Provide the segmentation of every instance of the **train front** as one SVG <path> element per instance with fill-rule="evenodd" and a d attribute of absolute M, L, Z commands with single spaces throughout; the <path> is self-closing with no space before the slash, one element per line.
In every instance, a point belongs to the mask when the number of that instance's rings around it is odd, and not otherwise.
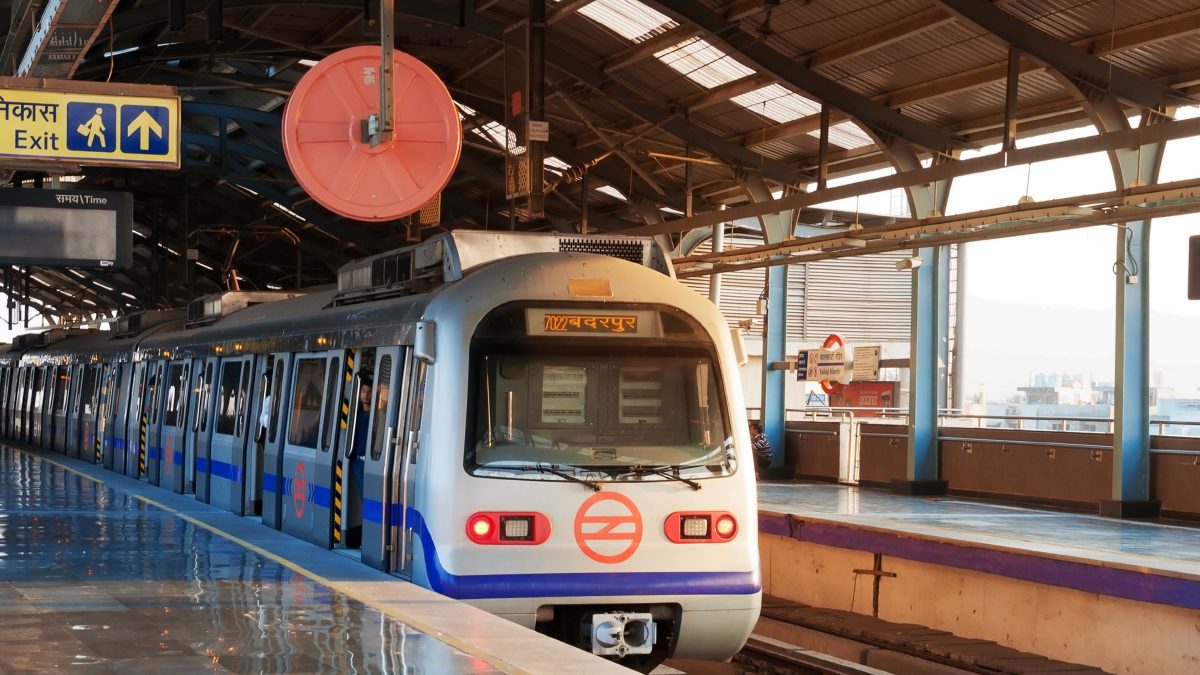
<path fill-rule="evenodd" d="M 668 656 L 727 660 L 741 648 L 758 617 L 761 599 L 753 464 L 733 347 L 724 321 L 713 305 L 670 277 L 624 261 L 598 255 L 539 253 L 488 264 L 447 289 L 429 311 L 438 321 L 438 353 L 427 418 L 431 427 L 427 483 L 424 520 L 428 535 L 419 546 L 415 575 L 428 586 L 603 656 L 646 671 Z"/>

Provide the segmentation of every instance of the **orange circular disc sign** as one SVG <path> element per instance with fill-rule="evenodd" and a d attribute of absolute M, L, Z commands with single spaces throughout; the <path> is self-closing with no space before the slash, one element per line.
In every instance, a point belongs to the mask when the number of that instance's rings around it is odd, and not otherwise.
<path fill-rule="evenodd" d="M 444 84 L 430 68 L 412 56 L 396 50 L 393 55 L 394 131 L 391 139 L 372 147 L 364 137 L 365 123 L 371 114 L 379 115 L 381 49 L 377 46 L 360 46 L 339 51 L 316 64 L 295 86 L 283 115 L 283 144 L 288 163 L 301 186 L 321 205 L 342 216 L 365 221 L 389 220 L 406 216 L 420 209 L 444 188 L 455 169 L 461 151 L 462 135 L 458 112 Z"/>

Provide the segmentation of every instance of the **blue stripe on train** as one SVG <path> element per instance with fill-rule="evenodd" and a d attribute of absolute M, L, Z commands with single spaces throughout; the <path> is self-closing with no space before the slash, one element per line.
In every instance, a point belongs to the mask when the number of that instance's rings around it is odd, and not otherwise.
<path fill-rule="evenodd" d="M 421 539 L 427 577 L 432 590 L 456 599 L 493 599 L 523 597 L 603 596 L 612 594 L 614 588 L 620 588 L 622 595 L 748 595 L 761 591 L 761 579 L 759 570 L 740 572 L 635 572 L 468 575 L 454 575 L 445 570 L 441 563 L 434 543 L 420 513 L 409 507 L 407 524 Z M 379 500 L 363 499 L 363 519 L 381 524 L 383 508 Z M 399 523 L 400 505 L 394 504 L 390 506 L 393 523 Z"/>
<path fill-rule="evenodd" d="M 240 481 L 241 469 L 236 465 L 218 460 L 208 460 L 211 467 L 209 471 L 212 476 L 225 479 L 235 483 Z M 200 460 L 198 458 L 198 470 Z"/>
<path fill-rule="evenodd" d="M 293 479 L 285 476 L 281 480 L 274 474 L 263 472 L 263 490 L 269 492 L 278 492 L 282 498 L 291 497 L 292 491 Z M 319 507 L 327 509 L 331 508 L 331 488 L 310 483 L 307 490 L 306 501 Z"/>

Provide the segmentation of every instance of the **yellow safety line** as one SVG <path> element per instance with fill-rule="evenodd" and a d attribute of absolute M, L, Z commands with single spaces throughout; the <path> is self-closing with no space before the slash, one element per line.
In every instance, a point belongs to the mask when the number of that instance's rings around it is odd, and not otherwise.
<path fill-rule="evenodd" d="M 509 672 L 525 674 L 529 672 L 454 636 L 448 634 L 436 627 L 414 618 L 402 611 L 389 606 L 376 604 L 370 597 L 339 587 L 339 582 L 327 578 L 208 523 L 178 511 L 156 500 L 142 495 L 130 494 L 133 498 L 156 507 L 198 527 L 208 530 L 281 565 L 306 576 L 315 581 L 365 605 L 376 609 L 388 617 L 399 620 L 427 635 Z M 117 490 L 122 490 L 114 486 L 110 486 L 104 481 L 53 459 L 37 454 L 38 458 L 101 485 Z M 396 578 L 395 583 L 411 583 Z"/>

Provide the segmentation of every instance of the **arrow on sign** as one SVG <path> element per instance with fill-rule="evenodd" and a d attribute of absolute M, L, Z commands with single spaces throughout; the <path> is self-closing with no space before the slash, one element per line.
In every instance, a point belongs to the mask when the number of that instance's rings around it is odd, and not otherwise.
<path fill-rule="evenodd" d="M 128 127 L 127 136 L 133 136 L 134 133 L 141 133 L 138 139 L 140 151 L 149 151 L 150 135 L 151 131 L 157 138 L 162 138 L 163 132 L 161 125 L 156 122 L 151 114 L 147 111 L 142 111 Z"/>

